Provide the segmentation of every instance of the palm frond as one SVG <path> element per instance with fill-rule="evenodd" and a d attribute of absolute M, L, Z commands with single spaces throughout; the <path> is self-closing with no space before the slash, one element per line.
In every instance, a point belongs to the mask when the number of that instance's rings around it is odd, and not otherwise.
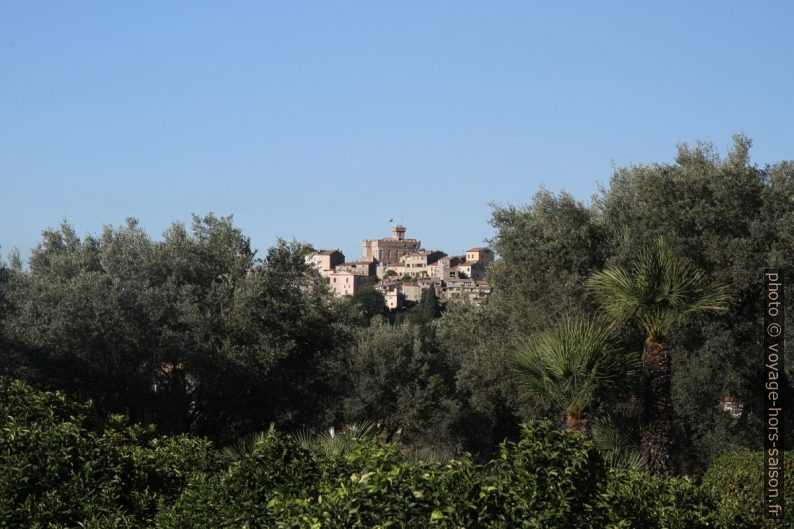
<path fill-rule="evenodd" d="M 376 426 L 372 423 L 364 421 L 360 423 L 349 425 L 339 432 L 332 430 L 318 434 L 314 434 L 306 430 L 301 430 L 291 434 L 292 438 L 301 446 L 307 450 L 326 456 L 333 457 L 340 456 L 351 450 L 359 440 L 373 438 L 376 433 Z"/>
<path fill-rule="evenodd" d="M 531 397 L 552 402 L 562 406 L 570 413 L 579 414 L 591 405 L 598 394 L 613 389 L 628 375 L 625 368 L 630 364 L 623 359 L 623 353 L 618 350 L 613 342 L 613 326 L 604 318 L 596 317 L 589 320 L 567 319 L 557 326 L 539 334 L 519 349 L 514 358 L 514 368 L 523 386 Z"/>
<path fill-rule="evenodd" d="M 239 439 L 233 444 L 226 447 L 222 450 L 222 454 L 228 459 L 233 461 L 241 459 L 253 453 L 256 446 L 261 442 L 266 439 L 268 435 L 275 431 L 275 424 L 271 423 L 267 431 L 249 433 Z"/>
<path fill-rule="evenodd" d="M 411 461 L 419 463 L 428 463 L 440 465 L 446 464 L 455 459 L 455 455 L 453 451 L 444 447 L 401 447 L 401 452 Z"/>
<path fill-rule="evenodd" d="M 614 468 L 620 468 L 632 470 L 641 470 L 642 466 L 641 453 L 639 443 L 639 418 L 636 412 L 622 410 L 625 412 L 597 418 L 593 423 L 592 428 L 593 440 L 607 465 Z"/>
<path fill-rule="evenodd" d="M 726 286 L 709 282 L 702 270 L 677 256 L 661 238 L 638 253 L 628 269 L 610 267 L 593 275 L 587 283 L 590 293 L 606 314 L 616 322 L 636 320 L 643 328 L 650 339 L 662 339 L 676 326 L 694 313 L 717 312 L 725 310 L 728 299 Z"/>
<path fill-rule="evenodd" d="M 315 438 L 314 434 L 310 431 L 305 429 L 301 429 L 290 434 L 292 438 L 298 445 L 307 450 L 312 450 Z"/>

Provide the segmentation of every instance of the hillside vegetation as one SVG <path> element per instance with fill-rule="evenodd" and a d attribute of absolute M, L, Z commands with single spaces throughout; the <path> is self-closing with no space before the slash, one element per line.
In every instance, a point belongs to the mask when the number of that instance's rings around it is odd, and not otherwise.
<path fill-rule="evenodd" d="M 541 190 L 524 205 L 493 206 L 491 246 L 499 257 L 487 273 L 493 292 L 481 306 L 450 302 L 444 307 L 431 295 L 402 318 L 386 318 L 377 296 L 332 297 L 323 279 L 304 262 L 310 245 L 280 240 L 259 257 L 231 217 L 196 216 L 191 226 L 176 223 L 155 240 L 133 219 L 95 235 L 79 236 L 68 223 L 46 230 L 24 266 L 15 253 L 0 265 L 0 408 L 0 519 L 9 527 L 373 527 L 641 527 L 759 527 L 758 483 L 729 465 L 756 469 L 762 444 L 762 389 L 763 268 L 779 268 L 791 277 L 794 242 L 794 161 L 760 167 L 750 162 L 750 140 L 739 135 L 725 157 L 708 144 L 680 145 L 674 162 L 621 167 L 589 203 Z M 341 448 L 321 450 L 307 439 L 336 439 L 348 435 Z M 792 403 L 790 360 L 780 393 Z M 791 440 L 794 417 L 785 409 L 784 435 Z M 720 408 L 724 398 L 736 405 L 732 414 Z M 787 311 L 786 337 L 794 327 Z"/>

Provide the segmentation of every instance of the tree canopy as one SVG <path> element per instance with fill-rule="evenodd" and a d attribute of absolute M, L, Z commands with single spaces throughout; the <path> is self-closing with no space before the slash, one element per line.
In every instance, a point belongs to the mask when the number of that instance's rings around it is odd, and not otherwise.
<path fill-rule="evenodd" d="M 758 166 L 750 161 L 750 140 L 739 135 L 725 157 L 709 144 L 679 145 L 675 161 L 616 167 L 608 183 L 588 202 L 564 192 L 539 191 L 524 204 L 493 206 L 491 246 L 499 256 L 486 273 L 493 292 L 480 307 L 455 300 L 441 305 L 432 287 L 425 290 L 419 303 L 393 324 L 381 321 L 381 298 L 367 288 L 352 299 L 334 299 L 322 277 L 304 263 L 310 245 L 280 240 L 260 256 L 231 217 L 197 216 L 190 225 L 176 223 L 155 240 L 133 220 L 81 238 L 68 223 L 45 230 L 25 269 L 15 257 L 0 267 L 0 367 L 2 374 L 22 379 L 41 389 L 59 389 L 80 400 L 90 399 L 98 414 L 124 413 L 133 420 L 156 425 L 162 432 L 203 434 L 224 444 L 273 424 L 285 430 L 341 428 L 350 421 L 381 420 L 402 429 L 404 442 L 472 451 L 476 457 L 492 456 L 503 439 L 518 439 L 521 420 L 544 416 L 564 425 L 566 407 L 553 399 L 532 398 L 511 373 L 513 357 L 522 346 L 567 318 L 586 319 L 600 311 L 598 299 L 588 293 L 587 279 L 603 270 L 631 269 L 633 258 L 661 236 L 683 261 L 701 272 L 697 282 L 723 284 L 730 301 L 723 314 L 679 320 L 666 345 L 672 354 L 671 382 L 676 471 L 698 475 L 717 455 L 735 448 L 760 448 L 761 402 L 756 393 L 765 373 L 757 355 L 763 318 L 763 268 L 778 268 L 791 275 L 794 240 L 794 161 Z M 620 325 L 614 330 L 623 350 L 639 356 L 647 333 L 637 326 Z M 719 402 L 727 396 L 742 406 L 738 419 L 721 410 Z M 636 380 L 626 380 L 625 399 L 637 396 Z M 593 422 L 610 415 L 604 406 L 593 406 Z M 792 362 L 787 362 L 786 395 L 790 395 Z M 786 429 L 794 428 L 794 417 L 786 413 Z"/>

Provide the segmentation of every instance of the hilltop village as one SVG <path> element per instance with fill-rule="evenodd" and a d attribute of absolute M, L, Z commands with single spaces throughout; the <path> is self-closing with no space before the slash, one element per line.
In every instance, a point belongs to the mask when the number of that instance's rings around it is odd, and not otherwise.
<path fill-rule="evenodd" d="M 317 269 L 321 276 L 327 279 L 332 292 L 336 297 L 351 296 L 366 285 L 371 285 L 384 296 L 388 309 L 397 310 L 420 301 L 423 291 L 432 287 L 441 301 L 459 299 L 478 304 L 490 293 L 490 286 L 484 279 L 487 267 L 494 261 L 494 251 L 485 247 L 470 248 L 463 256 L 450 256 L 442 251 L 429 251 L 422 248 L 419 240 L 405 237 L 406 228 L 398 225 L 392 228 L 390 237 L 362 241 L 362 260 L 347 262 L 341 250 L 320 250 L 306 256 L 306 261 Z"/>

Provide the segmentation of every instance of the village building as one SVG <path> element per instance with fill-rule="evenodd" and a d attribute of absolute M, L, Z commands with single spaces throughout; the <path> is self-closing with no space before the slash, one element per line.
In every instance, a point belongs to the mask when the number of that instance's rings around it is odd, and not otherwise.
<path fill-rule="evenodd" d="M 354 274 L 368 277 L 376 275 L 377 262 L 373 261 L 358 261 L 356 262 L 346 262 L 336 265 L 335 271 L 340 272 L 349 272 Z"/>
<path fill-rule="evenodd" d="M 381 293 L 384 297 L 387 308 L 391 310 L 397 310 L 403 308 L 405 305 L 406 299 L 403 290 L 404 281 L 396 280 L 388 280 L 386 281 L 381 281 L 375 285 L 375 290 Z"/>
<path fill-rule="evenodd" d="M 421 291 L 422 293 L 421 285 L 415 282 L 402 282 L 401 290 L 405 297 L 405 300 L 414 303 L 418 302 L 421 298 Z"/>
<path fill-rule="evenodd" d="M 403 293 L 398 289 L 393 289 L 387 291 L 384 295 L 385 303 L 388 309 L 393 311 L 401 309 L 405 306 L 405 297 Z"/>
<path fill-rule="evenodd" d="M 371 261 L 376 260 L 386 266 L 400 265 L 400 258 L 406 255 L 420 250 L 421 244 L 419 240 L 415 239 L 405 239 L 406 228 L 402 226 L 396 226 L 392 228 L 392 236 L 388 238 L 365 240 L 362 243 L 362 260 L 367 261 Z"/>
<path fill-rule="evenodd" d="M 455 267 L 456 274 L 455 277 L 462 279 L 481 279 L 484 277 L 485 269 L 482 263 L 478 262 L 464 262 Z"/>
<path fill-rule="evenodd" d="M 440 298 L 444 287 L 443 281 L 436 279 L 421 279 L 417 281 L 407 282 L 403 282 L 402 291 L 404 293 L 406 301 L 415 302 L 419 302 L 421 299 L 424 292 L 430 288 L 432 288 L 436 291 L 436 295 Z"/>
<path fill-rule="evenodd" d="M 402 269 L 402 274 L 408 274 L 416 278 L 421 277 L 427 277 L 431 276 L 432 267 L 436 264 L 439 259 L 446 256 L 445 252 L 437 251 L 421 251 L 408 254 L 400 258 Z"/>
<path fill-rule="evenodd" d="M 368 281 L 368 276 L 361 275 L 346 271 L 334 271 L 328 275 L 329 285 L 333 294 L 337 297 L 350 296 L 356 293 L 359 289 L 366 285 Z"/>
<path fill-rule="evenodd" d="M 463 256 L 449 256 L 441 251 L 424 251 L 419 240 L 405 238 L 405 226 L 394 226 L 390 238 L 364 240 L 362 244 L 363 257 L 361 261 L 347 262 L 340 250 L 322 250 L 308 255 L 305 260 L 327 279 L 331 291 L 336 297 L 351 296 L 376 278 L 375 289 L 383 294 L 387 307 L 393 311 L 420 301 L 423 293 L 429 288 L 434 288 L 439 299 L 443 301 L 460 300 L 480 304 L 490 292 L 490 285 L 483 280 L 488 266 L 494 261 L 494 251 L 485 247 L 470 248 Z"/>
<path fill-rule="evenodd" d="M 739 418 L 741 415 L 743 410 L 743 406 L 735 399 L 733 397 L 725 396 L 720 399 L 721 410 L 729 414 L 734 418 Z"/>
<path fill-rule="evenodd" d="M 327 277 L 334 272 L 336 266 L 344 262 L 345 260 L 344 254 L 338 250 L 321 250 L 308 254 L 305 258 L 305 262 L 310 265 L 316 268 L 323 277 Z"/>
<path fill-rule="evenodd" d="M 469 302 L 478 305 L 491 293 L 491 286 L 486 282 L 473 279 L 449 279 L 444 282 L 444 289 L 440 297 L 444 301 L 457 300 Z"/>
<path fill-rule="evenodd" d="M 375 263 L 353 262 L 345 262 L 344 254 L 338 250 L 322 250 L 308 254 L 305 258 L 306 263 L 315 268 L 328 282 L 331 292 L 337 297 L 352 295 L 368 282 L 370 276 L 374 274 Z"/>
<path fill-rule="evenodd" d="M 488 248 L 473 248 L 467 251 L 464 261 L 453 267 L 451 267 L 445 277 L 451 278 L 483 280 L 488 266 L 494 261 L 494 252 Z"/>
<path fill-rule="evenodd" d="M 440 258 L 434 263 L 428 266 L 429 275 L 432 277 L 441 279 L 449 277 L 450 271 L 456 266 L 462 262 L 461 256 L 445 256 Z"/>
<path fill-rule="evenodd" d="M 468 250 L 466 254 L 466 262 L 480 262 L 486 267 L 494 261 L 494 253 L 491 249 L 483 247 L 476 247 Z"/>

